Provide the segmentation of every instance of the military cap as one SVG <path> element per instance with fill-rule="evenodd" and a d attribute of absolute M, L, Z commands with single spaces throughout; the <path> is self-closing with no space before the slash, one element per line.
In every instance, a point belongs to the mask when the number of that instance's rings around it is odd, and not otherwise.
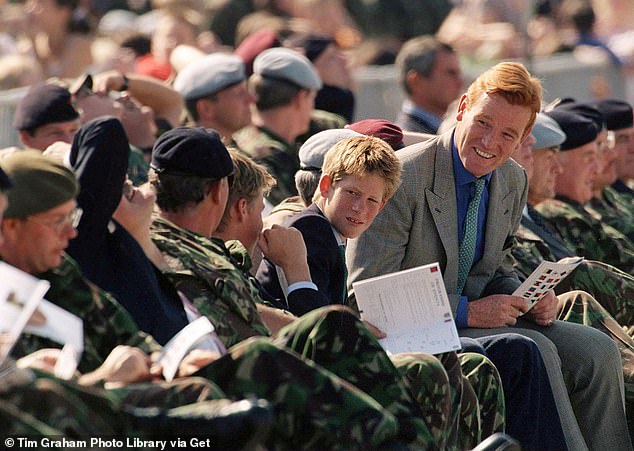
<path fill-rule="evenodd" d="M 1 192 L 5 191 L 13 186 L 13 184 L 7 174 L 3 171 L 1 167 L 0 168 L 0 192 Z"/>
<path fill-rule="evenodd" d="M 532 148 L 533 150 L 546 149 L 546 148 L 559 147 L 566 139 L 566 135 L 558 124 L 556 120 L 543 113 L 538 113 L 534 126 L 531 133 L 536 141 Z"/>
<path fill-rule="evenodd" d="M 263 77 L 286 81 L 304 89 L 313 90 L 319 90 L 322 86 L 321 80 L 316 70 L 310 61 L 304 56 L 290 49 L 284 48 L 273 48 L 266 50 L 257 56 L 254 62 L 254 74 L 258 74 Z"/>
<path fill-rule="evenodd" d="M 231 175 L 234 169 L 230 155 L 217 132 L 214 129 L 179 127 L 170 130 L 162 134 L 155 143 L 151 158 L 151 167 L 155 172 L 177 175 L 193 175 L 205 178 L 218 179 Z"/>
<path fill-rule="evenodd" d="M 600 130 L 595 121 L 575 112 L 565 109 L 558 108 L 544 113 L 556 121 L 562 130 L 566 135 L 566 139 L 560 146 L 560 151 L 575 149 L 595 140 L 599 134 Z"/>
<path fill-rule="evenodd" d="M 211 95 L 230 86 L 245 80 L 246 78 L 243 61 L 238 56 L 222 53 L 214 53 L 203 57 L 189 64 L 182 69 L 177 76 L 174 82 L 174 89 L 180 93 L 185 100 L 196 99 Z"/>
<path fill-rule="evenodd" d="M 579 102 L 563 102 L 554 109 L 562 109 L 577 113 L 593 121 L 597 125 L 599 132 L 606 127 L 606 121 L 603 113 L 594 106 L 589 103 Z"/>
<path fill-rule="evenodd" d="M 342 140 L 363 135 L 351 129 L 329 129 L 317 133 L 306 140 L 299 150 L 300 168 L 306 170 L 321 170 L 325 155 L 330 148 Z"/>
<path fill-rule="evenodd" d="M 388 143 L 395 151 L 403 147 L 403 133 L 401 128 L 397 125 L 389 121 L 382 119 L 366 119 L 347 125 L 346 127 L 368 136 L 373 136 L 381 139 Z"/>
<path fill-rule="evenodd" d="M 606 99 L 593 104 L 597 109 L 603 113 L 608 130 L 613 131 L 634 127 L 633 111 L 632 107 L 629 103 L 615 99 Z"/>
<path fill-rule="evenodd" d="M 23 218 L 52 209 L 76 197 L 79 191 L 79 184 L 72 170 L 55 160 L 45 156 L 39 151 L 20 151 L 12 154 L 2 160 L 2 166 L 5 172 L 13 181 L 13 188 L 7 191 L 9 205 L 4 216 L 8 218 Z"/>
<path fill-rule="evenodd" d="M 68 122 L 78 118 L 80 113 L 71 105 L 71 94 L 69 90 L 54 84 L 40 84 L 32 86 L 19 103 L 16 109 L 14 120 L 14 127 L 18 130 L 30 130 L 47 124 L 54 123 Z"/>

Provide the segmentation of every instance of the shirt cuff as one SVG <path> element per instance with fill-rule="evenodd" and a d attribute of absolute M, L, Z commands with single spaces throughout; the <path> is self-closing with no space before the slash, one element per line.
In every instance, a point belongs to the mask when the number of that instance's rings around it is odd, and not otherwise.
<path fill-rule="evenodd" d="M 311 281 L 300 281 L 292 284 L 288 286 L 288 291 L 287 289 L 288 294 L 289 294 L 296 290 L 305 288 L 310 289 L 317 291 L 318 291 L 318 287 Z"/>
<path fill-rule="evenodd" d="M 455 321 L 456 323 L 456 328 L 460 329 L 468 327 L 468 298 L 465 296 L 460 296 L 459 299 L 457 308 Z"/>

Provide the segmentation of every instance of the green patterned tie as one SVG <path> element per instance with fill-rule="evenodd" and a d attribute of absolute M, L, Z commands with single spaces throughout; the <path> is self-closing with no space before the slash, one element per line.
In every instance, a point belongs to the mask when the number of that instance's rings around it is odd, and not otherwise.
<path fill-rule="evenodd" d="M 342 304 L 346 305 L 347 301 L 347 278 L 348 274 L 347 270 L 345 254 L 345 245 L 339 245 L 339 251 L 341 256 L 344 274 L 343 279 L 343 294 L 342 292 L 343 299 Z"/>
<path fill-rule="evenodd" d="M 485 179 L 481 178 L 473 182 L 475 186 L 475 192 L 469 203 L 464 224 L 464 228 L 463 239 L 459 249 L 459 263 L 458 270 L 457 293 L 461 295 L 469 272 L 472 266 L 475 250 L 475 246 L 477 234 L 478 216 L 478 210 L 482 193 L 485 185 Z"/>

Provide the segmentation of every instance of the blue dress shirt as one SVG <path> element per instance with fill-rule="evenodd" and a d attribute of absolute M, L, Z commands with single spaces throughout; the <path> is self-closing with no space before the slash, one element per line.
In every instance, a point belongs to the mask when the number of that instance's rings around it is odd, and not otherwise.
<path fill-rule="evenodd" d="M 460 158 L 455 142 L 452 139 L 452 159 L 456 193 L 458 234 L 459 246 L 462 242 L 464 233 L 464 225 L 469 203 L 475 192 L 475 187 L 474 183 L 477 178 L 467 171 Z M 483 176 L 486 181 L 478 209 L 478 217 L 477 234 L 473 264 L 477 263 L 482 257 L 484 252 L 485 232 L 486 215 L 489 195 L 488 189 L 491 173 Z M 466 296 L 460 296 L 456 316 L 456 324 L 458 328 L 464 328 L 468 326 L 468 300 Z"/>

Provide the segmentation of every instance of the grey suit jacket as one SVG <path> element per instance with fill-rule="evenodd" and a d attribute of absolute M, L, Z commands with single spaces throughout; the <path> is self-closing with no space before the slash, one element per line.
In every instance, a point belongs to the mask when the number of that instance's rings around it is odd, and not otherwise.
<path fill-rule="evenodd" d="M 403 165 L 402 184 L 369 228 L 357 240 L 350 240 L 347 249 L 347 263 L 349 271 L 349 293 L 354 296 L 351 284 L 364 279 L 430 263 L 439 262 L 450 301 L 455 315 L 458 299 L 456 291 L 458 260 L 457 205 L 451 153 L 452 130 L 431 140 L 401 149 L 397 154 Z M 512 268 L 510 252 L 514 234 L 518 227 L 527 195 L 527 178 L 523 169 L 510 159 L 493 172 L 489 187 L 489 201 L 485 231 L 485 245 L 483 258 L 472 267 L 462 293 L 471 300 L 492 294 L 511 294 L 520 283 Z"/>

